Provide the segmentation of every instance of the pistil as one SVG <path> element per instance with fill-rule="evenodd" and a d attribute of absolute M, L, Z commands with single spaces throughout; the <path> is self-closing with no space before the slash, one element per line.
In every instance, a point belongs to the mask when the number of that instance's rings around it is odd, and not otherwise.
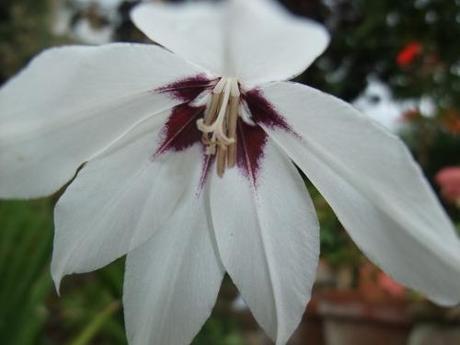
<path fill-rule="evenodd" d="M 231 168 L 236 165 L 237 143 L 237 122 L 239 114 L 240 91 L 237 80 L 232 78 L 222 78 L 216 85 L 212 92 L 211 99 L 206 112 L 204 118 L 197 121 L 197 127 L 203 134 L 202 141 L 206 148 L 206 154 L 211 155 L 216 155 L 216 163 L 218 176 L 222 177 L 227 167 Z"/>

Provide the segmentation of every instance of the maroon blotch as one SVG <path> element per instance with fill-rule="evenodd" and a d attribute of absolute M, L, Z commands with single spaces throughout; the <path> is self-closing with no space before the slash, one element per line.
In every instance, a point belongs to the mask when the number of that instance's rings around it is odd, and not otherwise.
<path fill-rule="evenodd" d="M 294 131 L 286 121 L 283 116 L 278 113 L 275 108 L 262 94 L 261 90 L 257 89 L 253 89 L 243 95 L 243 97 L 247 104 L 254 122 L 262 124 L 271 128 L 277 127 L 288 131 L 294 134 L 296 133 Z"/>
<path fill-rule="evenodd" d="M 267 135 L 261 127 L 248 125 L 244 121 L 240 120 L 238 122 L 238 133 L 237 164 L 238 168 L 242 170 L 245 176 L 249 178 L 252 184 L 255 186 L 259 172 L 262 158 L 264 154 L 264 150 L 267 140 Z"/>
<path fill-rule="evenodd" d="M 238 145 L 237 160 L 238 168 L 242 170 L 245 175 L 250 179 L 254 186 L 256 186 L 262 160 L 264 155 L 264 151 L 268 138 L 267 134 L 259 125 L 262 125 L 272 128 L 278 128 L 286 130 L 295 135 L 297 135 L 285 120 L 283 116 L 278 113 L 275 108 L 263 95 L 260 89 L 254 89 L 247 92 L 242 95 L 248 106 L 253 121 L 258 125 L 252 126 L 241 120 L 238 121 Z"/>
<path fill-rule="evenodd" d="M 187 104 L 183 104 L 175 107 L 172 112 L 162 131 L 163 138 L 160 145 L 156 151 L 153 157 L 169 152 L 179 152 L 187 149 L 198 143 L 201 145 L 202 132 L 198 130 L 196 123 L 197 120 L 202 117 L 206 107 L 193 107 Z M 202 146 L 203 151 L 202 168 L 202 172 L 198 187 L 197 194 L 199 194 L 203 188 L 206 182 L 214 162 L 214 156 L 206 155 L 204 151 L 204 146 Z"/>
<path fill-rule="evenodd" d="M 201 143 L 202 134 L 197 127 L 196 122 L 202 115 L 206 107 L 194 107 L 187 104 L 183 104 L 175 107 L 172 112 L 162 131 L 163 139 L 161 144 L 154 154 L 157 155 L 170 151 L 182 151 L 197 143 Z"/>
<path fill-rule="evenodd" d="M 170 95 L 175 98 L 185 102 L 190 102 L 200 95 L 200 93 L 207 89 L 209 89 L 213 87 L 215 83 L 204 75 L 201 74 L 196 76 L 177 81 L 173 83 L 163 86 L 155 90 L 161 93 L 165 93 Z"/>

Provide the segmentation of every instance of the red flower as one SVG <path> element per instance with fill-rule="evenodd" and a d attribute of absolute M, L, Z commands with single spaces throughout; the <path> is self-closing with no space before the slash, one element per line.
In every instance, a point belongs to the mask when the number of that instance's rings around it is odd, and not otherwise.
<path fill-rule="evenodd" d="M 397 60 L 398 65 L 402 67 L 406 67 L 413 63 L 416 58 L 421 54 L 423 50 L 423 46 L 418 42 L 416 40 L 405 45 L 405 47 L 398 53 Z"/>
<path fill-rule="evenodd" d="M 435 179 L 437 183 L 440 187 L 442 196 L 448 201 L 456 203 L 460 205 L 460 167 L 446 167 L 439 171 L 436 176 Z"/>

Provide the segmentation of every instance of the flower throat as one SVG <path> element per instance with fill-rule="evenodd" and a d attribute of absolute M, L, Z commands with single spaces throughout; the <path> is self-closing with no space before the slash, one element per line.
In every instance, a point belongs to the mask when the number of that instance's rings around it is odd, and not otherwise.
<path fill-rule="evenodd" d="M 214 88 L 211 95 L 211 100 L 203 118 L 197 121 L 197 127 L 203 133 L 202 138 L 202 142 L 206 148 L 205 153 L 208 155 L 216 155 L 217 174 L 221 177 L 224 175 L 226 168 L 231 168 L 235 166 L 237 158 L 237 125 L 239 113 L 240 95 L 239 85 L 237 80 L 233 78 L 221 78 Z"/>

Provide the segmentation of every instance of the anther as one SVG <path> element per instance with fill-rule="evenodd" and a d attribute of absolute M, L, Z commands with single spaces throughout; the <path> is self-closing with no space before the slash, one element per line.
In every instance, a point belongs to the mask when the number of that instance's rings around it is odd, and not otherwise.
<path fill-rule="evenodd" d="M 228 136 L 234 140 L 234 143 L 230 144 L 228 148 L 227 155 L 227 159 L 228 167 L 234 167 L 236 163 L 237 153 L 237 126 L 238 114 L 239 106 L 240 94 L 237 81 L 233 80 L 231 89 L 230 104 L 228 112 Z"/>

